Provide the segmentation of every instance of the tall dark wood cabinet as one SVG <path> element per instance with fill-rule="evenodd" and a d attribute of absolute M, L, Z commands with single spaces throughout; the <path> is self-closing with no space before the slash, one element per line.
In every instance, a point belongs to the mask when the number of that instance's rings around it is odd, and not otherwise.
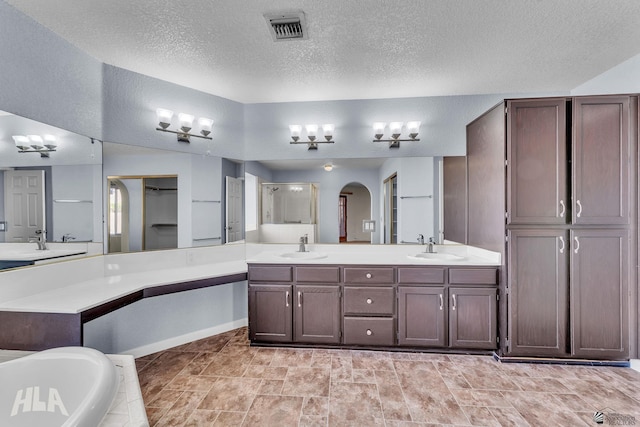
<path fill-rule="evenodd" d="M 619 360 L 637 356 L 636 343 L 637 325 L 629 326 L 638 313 L 630 300 L 637 292 L 637 215 L 638 97 L 631 95 L 600 96 L 508 100 L 470 124 L 467 128 L 469 165 L 474 164 L 475 146 L 486 147 L 488 141 L 477 136 L 477 129 L 494 129 L 502 125 L 506 137 L 494 136 L 495 153 L 506 147 L 502 185 L 493 184 L 496 192 L 505 191 L 502 237 L 504 241 L 504 262 L 503 291 L 507 296 L 500 328 L 503 345 L 501 349 L 504 356 L 562 357 Z M 495 229 L 494 221 L 481 221 L 477 224 L 468 223 L 468 236 Z M 490 249 L 499 235 L 493 231 L 491 236 L 476 245 Z M 473 189 L 469 187 L 469 211 Z M 475 227 L 483 228 L 482 232 L 473 232 Z M 484 147 L 480 153 L 492 151 Z"/>

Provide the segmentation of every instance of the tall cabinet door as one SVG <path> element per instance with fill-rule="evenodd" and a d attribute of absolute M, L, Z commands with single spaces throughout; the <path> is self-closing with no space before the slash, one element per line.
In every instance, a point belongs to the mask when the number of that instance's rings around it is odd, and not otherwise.
<path fill-rule="evenodd" d="M 582 97 L 574 99 L 573 128 L 573 224 L 629 224 L 629 181 L 630 159 L 629 118 L 630 96 L 599 96 L 597 97 Z"/>
<path fill-rule="evenodd" d="M 569 244 L 566 230 L 526 229 L 526 230 L 509 230 L 508 284 L 509 300 L 509 354 L 515 356 L 547 356 L 551 357 L 565 355 L 567 351 L 566 333 L 567 327 L 568 281 L 567 271 Z"/>
<path fill-rule="evenodd" d="M 291 342 L 293 337 L 292 330 L 292 286 L 287 284 L 250 284 L 249 289 L 249 333 L 251 341 L 287 342 Z"/>
<path fill-rule="evenodd" d="M 507 224 L 565 224 L 567 220 L 567 151 L 566 98 L 550 98 L 537 100 L 508 101 L 507 106 L 507 171 Z"/>
<path fill-rule="evenodd" d="M 295 322 L 294 341 L 312 343 L 340 343 L 341 320 L 340 285 L 297 285 L 294 287 L 295 293 Z"/>
<path fill-rule="evenodd" d="M 621 229 L 608 230 L 571 230 L 571 311 L 572 355 L 577 357 L 618 359 L 628 357 L 627 309 L 628 299 L 627 291 L 628 285 L 628 231 Z"/>

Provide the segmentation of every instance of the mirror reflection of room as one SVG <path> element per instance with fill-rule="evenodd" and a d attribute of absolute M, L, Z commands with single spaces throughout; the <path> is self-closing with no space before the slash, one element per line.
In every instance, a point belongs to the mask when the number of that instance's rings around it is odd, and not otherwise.
<path fill-rule="evenodd" d="M 132 252 L 144 250 L 173 249 L 178 247 L 178 183 L 177 176 L 151 177 L 109 177 L 109 217 L 108 221 L 109 253 L 126 252 Z"/>

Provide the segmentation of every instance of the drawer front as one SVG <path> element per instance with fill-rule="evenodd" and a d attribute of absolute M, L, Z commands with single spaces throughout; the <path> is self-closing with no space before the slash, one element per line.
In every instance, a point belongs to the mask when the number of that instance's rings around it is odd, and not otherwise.
<path fill-rule="evenodd" d="M 394 272 L 392 267 L 373 267 L 369 268 L 361 267 L 344 267 L 344 277 L 345 283 L 358 284 L 390 284 L 394 283 Z"/>
<path fill-rule="evenodd" d="M 394 345 L 394 318 L 368 318 L 344 317 L 344 344 L 363 345 L 379 345 L 390 346 Z"/>
<path fill-rule="evenodd" d="M 411 284 L 441 284 L 445 283 L 446 275 L 446 269 L 439 267 L 420 267 L 414 268 L 406 267 L 398 268 L 398 283 Z"/>
<path fill-rule="evenodd" d="M 306 267 L 296 267 L 296 281 L 300 283 L 340 283 L 340 271 L 339 267 Z"/>
<path fill-rule="evenodd" d="M 262 282 L 291 282 L 293 278 L 291 266 L 260 266 L 250 265 L 248 269 L 248 275 L 249 281 Z"/>
<path fill-rule="evenodd" d="M 495 285 L 497 282 L 497 269 L 493 268 L 485 269 L 477 269 L 470 268 L 466 269 L 454 268 L 449 269 L 449 283 L 454 284 L 486 284 Z"/>
<path fill-rule="evenodd" d="M 349 314 L 393 315 L 394 310 L 394 289 L 391 287 L 344 287 L 344 313 Z"/>

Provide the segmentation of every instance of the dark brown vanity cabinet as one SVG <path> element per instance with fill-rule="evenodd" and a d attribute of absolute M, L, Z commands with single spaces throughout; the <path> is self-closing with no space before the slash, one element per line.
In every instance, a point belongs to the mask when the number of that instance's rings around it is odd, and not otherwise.
<path fill-rule="evenodd" d="M 473 349 L 495 349 L 497 345 L 497 271 L 493 268 L 450 268 L 432 267 L 416 268 L 400 267 L 398 274 L 398 344 L 419 347 L 443 347 Z"/>
<path fill-rule="evenodd" d="M 336 283 L 318 283 L 326 281 L 339 282 L 339 272 L 337 267 L 311 267 L 312 271 L 307 271 L 304 266 L 297 269 L 298 278 L 302 283 L 293 282 L 293 266 L 249 266 L 249 332 L 251 341 L 282 343 L 290 342 L 311 343 L 339 343 L 341 327 L 341 287 Z"/>
<path fill-rule="evenodd" d="M 492 350 L 497 348 L 497 267 L 396 266 L 311 266 L 253 265 L 249 265 L 249 335 L 252 342 L 261 343 L 339 344 L 345 346 L 474 349 Z"/>

